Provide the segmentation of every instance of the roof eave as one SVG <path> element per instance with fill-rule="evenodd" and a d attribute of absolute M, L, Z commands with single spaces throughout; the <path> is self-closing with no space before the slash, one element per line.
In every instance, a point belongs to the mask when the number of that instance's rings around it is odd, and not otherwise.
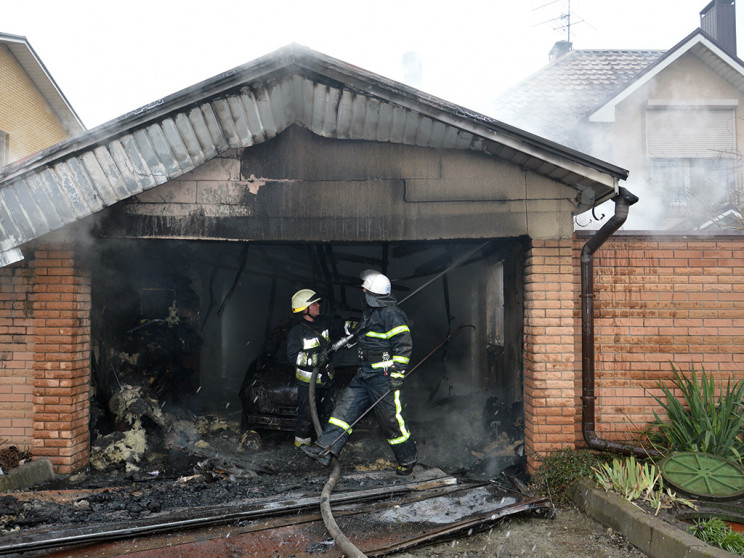
<path fill-rule="evenodd" d="M 67 132 L 72 136 L 82 133 L 86 128 L 82 121 L 26 38 L 21 36 L 0 33 L 0 44 L 5 44 L 21 66 L 52 108 Z"/>

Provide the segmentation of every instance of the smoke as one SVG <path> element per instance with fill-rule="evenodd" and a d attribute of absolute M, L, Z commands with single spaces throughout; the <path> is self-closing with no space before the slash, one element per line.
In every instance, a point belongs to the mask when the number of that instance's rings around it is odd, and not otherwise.
<path fill-rule="evenodd" d="M 707 222 L 715 222 L 725 211 L 740 208 L 742 157 L 736 150 L 735 130 L 737 117 L 734 107 L 722 97 L 736 98 L 735 90 L 711 93 L 701 83 L 700 73 L 685 56 L 676 62 L 674 73 L 658 76 L 643 89 L 614 107 L 615 117 L 612 122 L 590 122 L 589 117 L 606 101 L 612 80 L 621 89 L 632 82 L 632 78 L 623 81 L 609 63 L 618 51 L 608 51 L 605 57 L 586 51 L 575 51 L 568 63 L 548 66 L 493 100 L 491 114 L 502 121 L 628 170 L 630 175 L 623 185 L 641 199 L 633 207 L 623 228 L 627 230 L 694 230 Z M 576 228 L 597 228 L 614 213 L 613 203 L 576 217 Z M 589 85 L 588 76 L 580 74 L 589 66 L 581 60 L 592 60 L 591 78 L 598 75 L 600 65 L 605 63 L 610 82 L 600 79 Z M 642 62 L 628 58 L 617 61 L 618 68 Z"/>
<path fill-rule="evenodd" d="M 403 82 L 410 86 L 421 89 L 423 82 L 423 59 L 421 54 L 415 51 L 410 51 L 403 54 L 402 60 L 403 72 Z"/>

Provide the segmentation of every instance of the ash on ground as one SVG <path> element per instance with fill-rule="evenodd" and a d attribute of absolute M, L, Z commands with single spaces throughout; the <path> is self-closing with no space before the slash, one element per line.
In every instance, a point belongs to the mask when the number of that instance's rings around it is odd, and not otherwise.
<path fill-rule="evenodd" d="M 128 388 L 119 394 L 113 407 L 119 429 L 97 437 L 91 451 L 91 466 L 84 472 L 59 478 L 46 485 L 0 497 L 0 533 L 16 532 L 20 529 L 60 527 L 66 524 L 103 523 L 136 520 L 203 506 L 214 506 L 247 499 L 298 492 L 319 494 L 331 470 L 321 467 L 293 446 L 293 433 L 274 431 L 241 431 L 239 417 L 214 413 L 197 416 L 182 408 L 163 409 L 146 389 Z M 518 450 L 513 442 L 496 439 L 481 425 L 468 436 L 449 431 L 438 422 L 421 415 L 410 426 L 416 438 L 421 466 L 438 468 L 450 475 L 481 480 L 502 475 L 504 470 L 526 480 Z M 342 491 L 344 472 L 396 469 L 393 455 L 371 416 L 361 421 L 340 456 L 342 478 L 337 489 Z M 459 404 L 444 402 L 431 409 L 439 416 L 449 413 L 449 425 L 465 424 L 480 413 Z"/>

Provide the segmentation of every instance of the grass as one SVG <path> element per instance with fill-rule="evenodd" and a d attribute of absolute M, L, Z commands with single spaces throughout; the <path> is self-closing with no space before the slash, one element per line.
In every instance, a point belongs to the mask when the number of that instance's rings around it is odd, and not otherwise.
<path fill-rule="evenodd" d="M 719 518 L 714 518 L 697 523 L 689 528 L 688 532 L 707 543 L 717 546 L 729 552 L 742 556 L 744 556 L 744 534 L 733 531 L 729 525 Z"/>

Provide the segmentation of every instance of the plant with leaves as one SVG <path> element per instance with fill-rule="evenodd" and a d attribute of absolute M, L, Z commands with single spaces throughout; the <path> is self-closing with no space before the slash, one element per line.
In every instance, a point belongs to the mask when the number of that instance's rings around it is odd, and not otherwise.
<path fill-rule="evenodd" d="M 594 475 L 593 471 L 596 466 L 610 461 L 612 454 L 583 449 L 564 448 L 542 456 L 540 464 L 532 476 L 531 489 L 537 494 L 550 497 L 554 504 L 563 504 L 570 502 L 570 487 L 581 478 L 592 479 Z"/>
<path fill-rule="evenodd" d="M 593 468 L 595 472 L 595 478 L 599 485 L 607 491 L 615 491 L 630 501 L 645 497 L 653 490 L 660 475 L 653 463 L 641 463 L 632 456 L 625 460 L 613 459 L 611 464 L 605 463 L 598 468 Z"/>
<path fill-rule="evenodd" d="M 695 525 L 688 528 L 688 532 L 707 543 L 717 546 L 729 552 L 744 556 L 744 534 L 733 531 L 731 527 L 719 518 L 713 518 L 706 521 L 698 522 Z"/>
<path fill-rule="evenodd" d="M 668 421 L 663 421 L 654 410 L 655 422 L 651 424 L 650 439 L 657 445 L 670 451 L 690 451 L 710 453 L 741 462 L 744 454 L 744 379 L 733 382 L 728 378 L 725 388 L 721 384 L 717 397 L 713 375 L 708 376 L 703 368 L 699 382 L 693 365 L 689 378 L 683 375 L 671 364 L 674 373 L 673 386 L 681 392 L 684 403 L 676 397 L 671 389 L 661 382 L 657 383 L 666 398 L 653 397 L 667 413 Z"/>
<path fill-rule="evenodd" d="M 593 467 L 596 482 L 606 491 L 615 492 L 632 502 L 638 500 L 647 502 L 653 508 L 657 514 L 662 507 L 667 508 L 676 504 L 694 508 L 695 506 L 691 501 L 678 496 L 668 488 L 664 489 L 661 472 L 654 463 L 637 461 L 634 456 L 623 459 L 614 458 L 611 463 L 604 463 L 597 467 Z"/>

